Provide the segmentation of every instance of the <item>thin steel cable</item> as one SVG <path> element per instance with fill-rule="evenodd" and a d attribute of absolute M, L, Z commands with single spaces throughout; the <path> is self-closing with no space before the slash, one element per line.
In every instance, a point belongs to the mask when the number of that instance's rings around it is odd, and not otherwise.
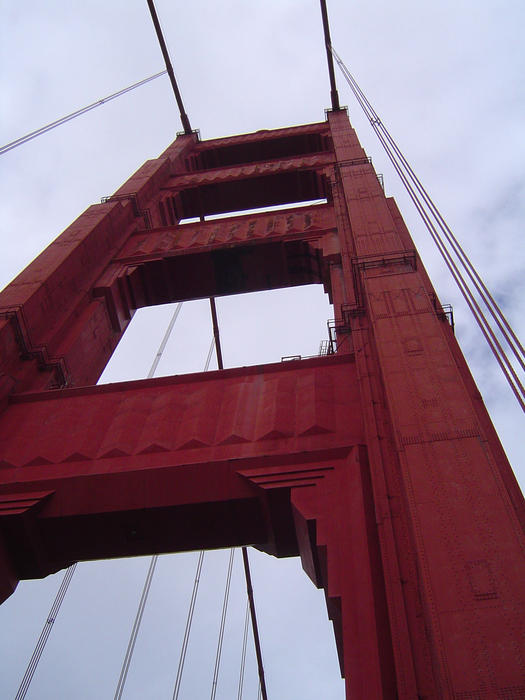
<path fill-rule="evenodd" d="M 493 329 L 478 304 L 468 284 L 463 277 L 443 240 L 428 216 L 433 216 L 446 239 L 459 260 L 506 342 L 522 367 L 524 366 L 523 348 L 504 316 L 502 312 L 471 263 L 460 244 L 454 236 L 395 142 L 355 80 L 333 48 L 330 48 L 344 76 L 366 115 L 400 177 L 446 263 L 467 303 L 518 401 L 525 411 L 525 390 L 510 361 L 498 340 Z M 430 211 L 426 212 L 415 190 L 408 181 L 409 177 Z M 403 166 L 407 174 L 402 172 Z"/>
<path fill-rule="evenodd" d="M 203 549 L 199 554 L 195 577 L 190 602 L 186 624 L 176 677 L 173 694 L 173 700 L 178 700 L 180 688 L 187 650 L 194 614 L 195 605 L 199 587 L 200 577 L 205 553 Z"/>
<path fill-rule="evenodd" d="M 210 700 L 215 700 L 216 695 L 218 678 L 224 637 L 224 633 L 228 606 L 231 582 L 234 558 L 235 554 L 235 549 L 231 547 L 226 581 L 221 618 L 217 648 Z"/>
<path fill-rule="evenodd" d="M 205 372 L 208 371 L 211 361 L 214 349 L 215 349 L 215 340 L 212 336 L 212 338 L 205 365 L 204 370 Z"/>
<path fill-rule="evenodd" d="M 525 352 L 523 347 L 494 298 L 458 241 L 412 169 L 384 126 L 380 123 L 379 127 L 385 134 L 402 161 L 405 168 L 416 187 L 430 209 L 445 237 L 451 246 L 477 291 L 490 313 L 521 367 L 525 370 Z"/>
<path fill-rule="evenodd" d="M 351 82 L 351 88 L 356 96 L 357 92 L 366 106 L 365 112 L 375 131 L 381 130 L 385 137 L 400 160 L 404 168 L 428 207 L 431 213 L 475 287 L 520 365 L 525 371 L 525 351 L 499 306 L 471 262 L 460 243 L 451 230 L 409 163 L 359 86 L 356 80 L 348 70 L 333 48 L 333 53 L 347 81 Z"/>
<path fill-rule="evenodd" d="M 23 700 L 29 687 L 43 652 L 46 644 L 76 568 L 76 562 L 67 569 L 36 645 L 17 693 L 14 700 Z M 114 698 L 120 698 L 122 693 L 129 666 L 148 593 L 156 563 L 158 557 L 153 557 L 149 569 L 131 636 L 129 642 L 116 693 Z M 178 303 L 150 370 L 147 378 L 153 377 L 181 309 L 183 303 Z"/>
<path fill-rule="evenodd" d="M 122 696 L 129 668 L 132 658 L 146 603 L 148 598 L 155 569 L 158 559 L 158 555 L 153 555 L 151 559 L 142 593 L 126 652 L 114 697 L 115 700 L 119 700 Z"/>
<path fill-rule="evenodd" d="M 376 132 L 413 202 L 444 260 L 452 276 L 463 296 L 493 354 L 523 410 L 525 411 L 524 390 L 517 376 L 487 320 L 480 308 L 476 300 L 458 269 L 453 259 L 424 209 L 413 188 L 390 151 L 381 134 Z"/>
<path fill-rule="evenodd" d="M 243 639 L 239 677 L 237 700 L 242 700 L 245 671 L 246 660 L 247 644 L 249 625 L 250 615 L 249 605 L 249 601 L 247 599 L 246 605 L 245 622 L 244 624 Z"/>
<path fill-rule="evenodd" d="M 1 155 L 31 140 L 96 108 L 153 80 L 167 73 L 167 69 L 157 73 L 97 101 L 70 114 L 60 118 L 1 147 L 0 148 L 0 155 Z"/>
<path fill-rule="evenodd" d="M 178 700 L 187 651 L 192 625 L 196 600 L 200 582 L 200 578 L 205 552 L 203 549 L 199 555 L 193 589 L 192 591 L 186 624 L 179 660 L 172 698 Z M 213 336 L 204 367 L 204 371 L 208 371 L 215 345 L 215 339 Z"/>
<path fill-rule="evenodd" d="M 57 616 L 70 584 L 77 565 L 76 563 L 67 568 L 61 584 L 45 622 L 41 633 L 29 662 L 15 698 L 15 700 L 23 700 L 26 695 L 52 629 Z"/>
<path fill-rule="evenodd" d="M 267 696 L 264 673 L 264 669 L 255 606 L 247 547 L 243 545 L 242 550 L 243 564 L 246 582 L 247 594 L 250 607 L 251 616 L 259 676 L 261 687 L 263 700 L 267 700 Z M 216 353 L 219 371 L 224 369 L 220 340 L 220 331 L 218 321 L 217 311 L 214 297 L 210 297 L 210 304 L 212 320 L 213 332 Z"/>
<path fill-rule="evenodd" d="M 443 258 L 451 274 L 462 294 L 471 312 L 475 318 L 493 354 L 523 410 L 525 410 L 525 391 L 515 372 L 487 320 L 450 254 L 423 207 L 414 190 L 396 161 L 393 157 L 381 134 L 376 132 L 404 185 L 406 189 Z"/>
<path fill-rule="evenodd" d="M 183 303 L 179 302 L 176 307 L 165 332 L 165 333 L 155 357 L 147 376 L 148 379 L 153 377 L 156 371 L 172 332 L 175 323 L 181 310 Z"/>
<path fill-rule="evenodd" d="M 330 47 L 347 81 L 352 82 L 351 87 L 355 95 L 357 91 L 366 105 L 366 110 L 360 103 L 372 124 L 376 125 L 381 129 L 401 160 L 410 177 L 425 200 L 464 267 L 469 270 L 476 279 L 485 295 L 484 300 L 487 306 L 492 306 L 494 311 L 508 331 L 516 345 L 514 349 L 517 357 L 523 367 L 522 361 L 525 356 L 525 350 L 507 321 L 499 306 L 475 269 L 461 245 L 449 227 L 405 157 L 393 139 L 373 107 L 348 69 L 344 64 L 333 47 Z"/>
<path fill-rule="evenodd" d="M 494 319 L 521 366 L 525 369 L 525 353 L 522 345 L 510 326 L 497 303 L 470 261 L 464 250 L 430 197 L 412 168 L 361 89 L 354 78 L 333 48 L 331 49 L 346 79 L 377 134 L 379 138 L 378 129 L 381 131 L 399 158 L 408 175 L 418 190 L 459 260 Z M 387 146 L 381 138 L 382 143 L 388 152 Z M 391 152 L 389 156 L 392 161 Z"/>
<path fill-rule="evenodd" d="M 149 566 L 135 618 L 130 635 L 124 659 L 122 665 L 114 697 L 114 700 L 120 700 L 124 689 L 136 642 L 140 628 L 145 607 L 147 602 L 156 566 L 158 559 L 158 555 L 152 555 Z M 176 306 L 165 332 L 147 376 L 148 380 L 153 377 L 166 347 L 182 307 L 182 301 Z"/>

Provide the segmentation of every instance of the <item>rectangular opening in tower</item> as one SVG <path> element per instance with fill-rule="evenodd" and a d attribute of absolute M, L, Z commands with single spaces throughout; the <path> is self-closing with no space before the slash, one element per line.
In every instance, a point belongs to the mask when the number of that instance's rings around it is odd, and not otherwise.
<path fill-rule="evenodd" d="M 214 145 L 203 143 L 197 146 L 196 151 L 186 162 L 188 170 L 196 171 L 227 167 L 247 163 L 260 162 L 272 160 L 280 160 L 328 151 L 331 147 L 331 140 L 328 134 L 323 134 L 316 132 L 284 135 L 279 137 L 272 137 L 268 131 L 268 138 L 264 138 L 265 132 L 257 132 L 239 143 L 223 144 L 229 139 L 221 139 Z"/>
<path fill-rule="evenodd" d="M 189 248 L 182 254 L 147 260 L 127 270 L 123 278 L 130 305 L 134 309 L 172 302 L 237 294 L 311 284 L 323 283 L 329 292 L 329 275 L 327 265 L 319 249 L 309 241 L 298 237 L 285 240 L 260 240 L 254 239 L 218 247 L 202 246 L 199 250 Z"/>
<path fill-rule="evenodd" d="M 333 309 L 320 284 L 224 297 L 216 299 L 225 368 L 279 362 L 285 355 L 306 357 L 318 354 L 321 341 L 327 337 L 327 320 L 333 317 Z M 148 373 L 176 304 L 168 304 L 159 306 L 143 308 L 137 311 L 99 381 L 105 383 L 144 378 Z M 209 301 L 202 299 L 184 303 L 158 368 L 157 376 L 198 372 L 203 371 L 213 337 Z M 217 369 L 214 351 L 209 369 Z"/>
<path fill-rule="evenodd" d="M 326 199 L 330 191 L 324 178 L 318 171 L 305 168 L 280 172 L 272 171 L 266 173 L 255 166 L 248 166 L 233 174 L 208 174 L 193 178 L 173 178 L 164 188 L 166 192 L 159 204 L 159 212 L 163 225 L 174 225 L 181 219 L 233 212 L 292 203 L 303 203 L 314 200 Z"/>
<path fill-rule="evenodd" d="M 236 219 L 240 217 L 248 217 L 259 214 L 269 214 L 274 212 L 277 214 L 281 212 L 289 212 L 291 216 L 295 214 L 294 210 L 299 210 L 302 208 L 320 206 L 327 204 L 327 198 L 321 198 L 319 199 L 268 206 L 256 207 L 252 209 L 208 215 L 205 220 L 206 222 L 222 220 L 232 217 Z M 182 219 L 178 223 L 178 225 L 184 225 L 202 222 L 201 217 L 196 216 Z"/>

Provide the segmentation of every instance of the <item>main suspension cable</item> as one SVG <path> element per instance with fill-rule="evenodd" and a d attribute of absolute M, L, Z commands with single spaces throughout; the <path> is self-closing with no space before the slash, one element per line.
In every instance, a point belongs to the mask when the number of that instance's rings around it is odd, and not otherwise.
<path fill-rule="evenodd" d="M 488 321 L 456 265 L 452 257 L 421 204 L 413 188 L 396 162 L 392 160 L 393 164 L 426 226 L 453 278 L 461 292 L 471 312 L 475 318 L 485 339 L 488 344 L 517 399 L 521 406 L 525 409 L 523 401 L 524 392 L 517 375 Z M 382 137 L 378 135 L 382 142 Z"/>
<path fill-rule="evenodd" d="M 24 700 L 43 652 L 52 629 L 76 568 L 76 563 L 66 569 L 63 579 L 45 622 L 43 628 L 32 655 L 14 700 Z"/>
<path fill-rule="evenodd" d="M 84 114 L 141 86 L 154 80 L 167 73 L 166 69 L 133 84 L 119 91 L 101 99 L 68 115 L 64 116 L 1 147 L 0 148 L 0 155 L 1 155 L 43 134 Z"/>
<path fill-rule="evenodd" d="M 520 405 L 525 411 L 525 389 L 497 336 L 494 329 L 481 308 L 475 295 L 451 254 L 454 253 L 501 335 L 521 367 L 525 369 L 525 354 L 522 345 L 493 297 L 470 261 L 464 250 L 444 220 L 441 214 L 363 92 L 333 47 L 328 45 L 346 80 L 377 135 L 436 245 L 473 315 Z"/>
<path fill-rule="evenodd" d="M 398 163 L 381 133 L 376 132 L 378 137 L 405 187 L 432 238 L 444 260 L 453 278 L 461 292 L 471 312 L 477 321 L 481 331 L 485 338 L 509 384 L 514 392 L 521 406 L 525 408 L 522 397 L 523 389 L 520 385 L 519 380 L 509 360 L 505 354 L 495 334 L 454 261 L 443 240 L 437 231 L 416 192 Z M 519 386 L 514 385 L 515 380 Z"/>
<path fill-rule="evenodd" d="M 490 312 L 521 366 L 525 371 L 525 351 L 519 340 L 508 323 L 499 306 L 472 264 L 464 250 L 430 197 L 412 168 L 361 89 L 334 49 L 332 48 L 334 55 L 346 79 L 351 83 L 351 87 L 373 126 L 382 132 L 404 168 L 435 219 L 459 260 Z M 389 153 L 389 148 L 382 139 L 385 150 Z"/>

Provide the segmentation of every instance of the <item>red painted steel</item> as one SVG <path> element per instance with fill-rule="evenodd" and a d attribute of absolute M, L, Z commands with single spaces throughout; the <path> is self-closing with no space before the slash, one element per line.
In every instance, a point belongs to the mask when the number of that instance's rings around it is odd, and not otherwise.
<path fill-rule="evenodd" d="M 331 111 L 327 122 L 201 142 L 196 134 L 181 135 L 159 158 L 148 162 L 106 202 L 90 208 L 0 294 L 0 586 L 2 599 L 8 596 L 20 578 L 43 576 L 77 560 L 250 543 L 278 556 L 300 555 L 307 574 L 325 591 L 349 698 L 525 698 L 523 499 L 467 367 L 394 201 L 386 198 L 344 111 Z M 338 354 L 318 359 L 99 387 L 93 386 L 138 307 L 172 301 L 321 282 L 335 307 Z M 286 211 L 239 216 L 243 208 L 324 199 L 327 203 Z M 218 221 L 179 223 L 182 219 L 227 211 L 231 217 Z"/>

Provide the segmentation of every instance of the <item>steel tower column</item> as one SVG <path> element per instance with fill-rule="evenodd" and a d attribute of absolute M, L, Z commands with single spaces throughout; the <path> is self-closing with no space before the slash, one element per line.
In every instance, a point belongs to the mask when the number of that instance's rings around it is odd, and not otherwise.
<path fill-rule="evenodd" d="M 322 123 L 200 142 L 196 134 L 183 134 L 158 158 L 147 162 L 110 199 L 87 210 L 0 294 L 0 597 L 8 597 L 19 579 L 41 577 L 79 560 L 252 544 L 278 556 L 300 555 L 306 572 L 326 593 L 328 612 L 333 622 L 348 698 L 524 698 L 524 614 L 523 499 L 452 332 L 393 199 L 387 199 L 344 111 L 335 109 Z M 137 308 L 160 303 L 306 284 L 323 284 L 335 307 L 337 352 L 330 357 L 101 386 L 94 385 Z M 241 210 L 325 198 L 324 204 L 241 217 Z M 229 212 L 228 218 L 181 225 L 185 218 Z"/>

